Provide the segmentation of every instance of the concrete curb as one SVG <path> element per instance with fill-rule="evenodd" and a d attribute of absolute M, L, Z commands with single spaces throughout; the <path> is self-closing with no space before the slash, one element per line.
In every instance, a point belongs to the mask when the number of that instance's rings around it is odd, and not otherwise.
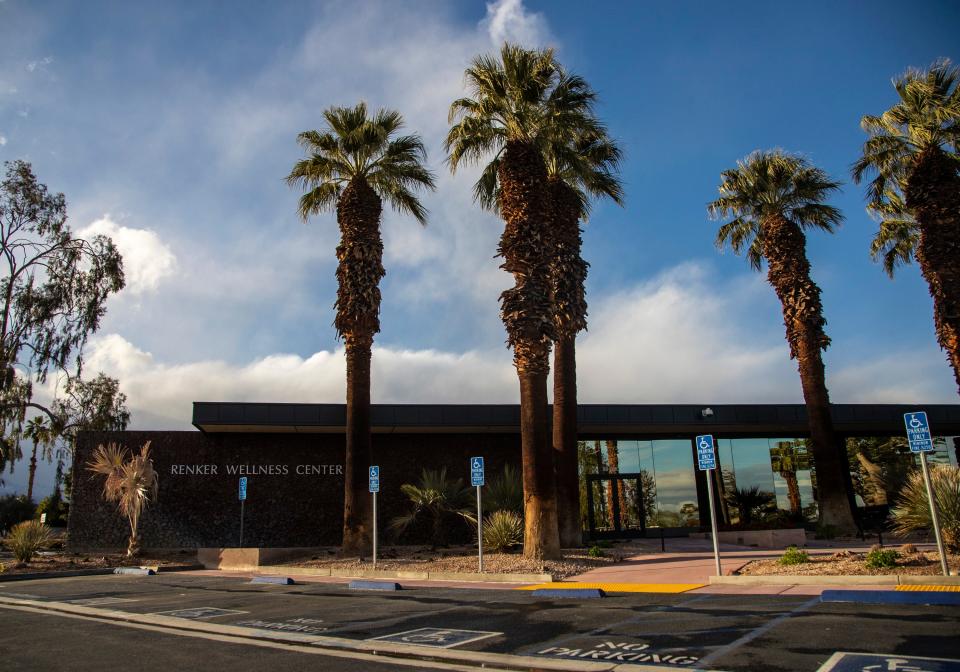
<path fill-rule="evenodd" d="M 194 571 L 204 569 L 203 565 L 174 566 L 169 567 L 154 565 L 103 568 L 72 570 L 57 572 L 46 572 L 11 574 L 0 574 L 0 583 L 20 581 L 66 578 L 117 574 L 117 569 L 151 569 L 157 574 L 184 571 Z"/>
<path fill-rule="evenodd" d="M 582 671 L 595 672 L 662 672 L 663 666 L 585 661 L 564 661 L 532 656 L 480 652 L 476 651 L 433 648 L 373 640 L 357 640 L 340 637 L 286 633 L 238 626 L 203 623 L 167 616 L 142 614 L 60 603 L 0 597 L 0 607 L 48 612 L 174 630 L 213 634 L 245 640 L 257 640 L 290 645 L 305 645 L 345 653 L 353 653 L 411 660 L 421 660 L 474 666 L 489 669 L 516 672 L 534 670 L 566 672 Z"/>
<path fill-rule="evenodd" d="M 281 574 L 303 576 L 354 578 L 400 579 L 430 581 L 453 581 L 491 583 L 539 583 L 554 581 L 551 574 L 509 574 L 452 572 L 396 571 L 387 571 L 367 569 L 341 569 L 277 566 L 261 566 L 247 570 L 261 574 Z M 221 568 L 221 571 L 235 571 L 237 570 Z"/>
<path fill-rule="evenodd" d="M 960 585 L 960 576 L 912 575 L 859 575 L 837 576 L 797 575 L 771 575 L 767 576 L 710 576 L 710 585 L 725 584 L 729 585 L 752 586 L 817 585 L 832 586 L 877 585 Z"/>

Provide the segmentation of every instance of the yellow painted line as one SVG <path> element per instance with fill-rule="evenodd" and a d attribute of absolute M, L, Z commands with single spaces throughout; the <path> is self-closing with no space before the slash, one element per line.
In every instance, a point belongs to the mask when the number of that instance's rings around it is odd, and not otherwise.
<path fill-rule="evenodd" d="M 706 584 L 655 584 L 633 583 L 598 583 L 576 582 L 552 582 L 525 586 L 517 588 L 517 590 L 560 589 L 601 589 L 608 592 L 653 593 L 682 593 L 702 587 Z"/>
<path fill-rule="evenodd" d="M 925 591 L 948 592 L 960 592 L 960 585 L 906 585 L 902 584 L 895 587 L 895 591 Z"/>

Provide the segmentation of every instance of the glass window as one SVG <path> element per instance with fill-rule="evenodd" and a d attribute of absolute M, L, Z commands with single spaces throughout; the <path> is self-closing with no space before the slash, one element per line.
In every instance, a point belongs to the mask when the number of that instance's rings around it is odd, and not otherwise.
<path fill-rule="evenodd" d="M 691 439 L 678 439 L 674 440 L 652 440 L 652 460 L 657 494 L 658 524 L 664 527 L 676 527 L 699 526 L 699 513 Z"/>

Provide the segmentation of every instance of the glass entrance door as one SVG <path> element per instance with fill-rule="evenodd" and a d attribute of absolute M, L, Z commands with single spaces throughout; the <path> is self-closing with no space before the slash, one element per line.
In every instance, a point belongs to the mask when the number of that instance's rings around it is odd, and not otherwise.
<path fill-rule="evenodd" d="M 632 538 L 644 536 L 647 512 L 644 510 L 643 473 L 619 473 L 617 474 L 590 474 L 586 478 L 588 519 L 590 538 Z"/>

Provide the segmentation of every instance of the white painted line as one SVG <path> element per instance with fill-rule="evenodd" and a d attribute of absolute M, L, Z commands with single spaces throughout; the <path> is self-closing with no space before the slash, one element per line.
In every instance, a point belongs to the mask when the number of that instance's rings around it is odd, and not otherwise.
<path fill-rule="evenodd" d="M 712 652 L 700 660 L 699 664 L 704 666 L 709 665 L 718 658 L 746 644 L 764 634 L 783 621 L 793 616 L 803 612 L 820 602 L 820 596 L 817 595 L 789 612 L 782 614 L 778 617 L 771 620 L 734 641 Z"/>
<path fill-rule="evenodd" d="M 388 641 L 396 643 L 421 645 L 437 648 L 450 648 L 492 637 L 504 635 L 502 632 L 480 631 L 457 629 L 449 629 L 424 627 L 412 630 L 370 638 L 366 641 Z"/>
<path fill-rule="evenodd" d="M 193 620 L 212 618 L 223 616 L 249 613 L 248 611 L 227 609 L 223 609 L 214 607 L 197 607 L 193 608 L 185 608 L 173 610 L 157 612 L 153 612 L 147 615 L 154 615 L 169 616 Z"/>
<path fill-rule="evenodd" d="M 108 597 L 88 598 L 76 599 L 67 601 L 67 603 L 84 606 L 97 606 L 140 601 L 136 598 Z"/>

